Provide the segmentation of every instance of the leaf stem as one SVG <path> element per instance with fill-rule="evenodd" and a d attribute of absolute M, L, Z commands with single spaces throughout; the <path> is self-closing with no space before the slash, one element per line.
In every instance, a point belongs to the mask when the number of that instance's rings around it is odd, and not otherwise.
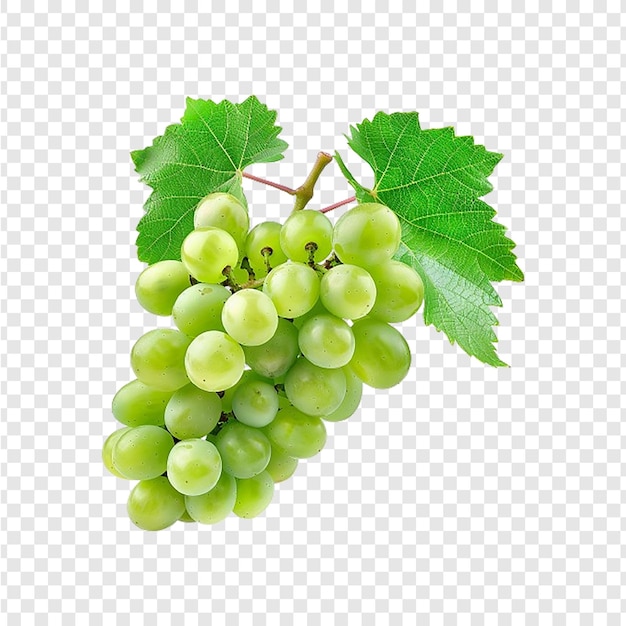
<path fill-rule="evenodd" d="M 340 207 L 347 204 L 354 202 L 356 198 L 357 197 L 353 196 L 349 198 L 336 203 L 324 208 L 320 210 L 320 212 L 325 213 Z"/>
<path fill-rule="evenodd" d="M 253 175 L 242 171 L 241 175 L 245 178 L 270 186 L 285 192 L 291 195 L 296 195 L 296 190 L 281 184 L 270 181 Z"/>
<path fill-rule="evenodd" d="M 333 157 L 325 152 L 319 152 L 315 162 L 311 171 L 303 184 L 295 190 L 295 194 L 296 198 L 293 210 L 295 213 L 295 211 L 304 209 L 313 196 L 314 187 L 322 172 L 327 165 L 332 161 Z"/>

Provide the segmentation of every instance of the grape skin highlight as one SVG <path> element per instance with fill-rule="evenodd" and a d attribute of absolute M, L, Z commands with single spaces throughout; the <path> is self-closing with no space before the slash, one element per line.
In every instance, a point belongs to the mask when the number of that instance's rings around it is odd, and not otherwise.
<path fill-rule="evenodd" d="M 185 368 L 191 382 L 205 391 L 223 391 L 235 385 L 242 376 L 245 365 L 245 356 L 242 348 L 237 342 L 225 333 L 218 331 L 207 331 L 194 339 L 190 344 L 185 356 Z"/>
<path fill-rule="evenodd" d="M 215 445 L 204 439 L 188 439 L 179 442 L 171 449 L 167 461 L 167 475 L 175 489 L 184 495 L 195 496 L 208 492 L 215 486 L 222 472 L 222 459 Z"/>
<path fill-rule="evenodd" d="M 233 294 L 225 303 L 222 312 L 222 322 L 227 333 L 242 346 L 256 346 L 264 344 L 272 338 L 278 326 L 278 314 L 272 301 L 265 293 L 252 289 L 243 289 Z"/>
<path fill-rule="evenodd" d="M 364 269 L 355 265 L 344 264 L 331 268 L 322 278 L 320 288 L 320 299 L 325 308 L 335 316 L 352 320 L 361 318 L 368 314 L 374 305 L 376 297 L 376 285 L 370 274 Z"/>
<path fill-rule="evenodd" d="M 190 274 L 200 282 L 211 283 L 219 283 L 224 279 L 223 272 L 224 268 L 236 266 L 239 256 L 237 244 L 231 235 L 225 231 L 215 227 L 197 228 L 188 234 L 182 245 L 181 252 L 182 261 Z"/>
<path fill-rule="evenodd" d="M 333 246 L 337 255 L 342 262 L 352 264 L 366 268 L 374 267 L 383 262 L 390 260 L 399 247 L 401 236 L 401 226 L 398 218 L 394 212 L 384 205 L 373 203 L 362 203 L 349 210 L 339 218 L 335 226 L 333 236 Z"/>
<path fill-rule="evenodd" d="M 308 319 L 301 327 L 298 338 L 300 350 L 305 357 L 315 365 L 325 368 L 339 368 L 347 364 L 353 356 L 355 345 L 354 336 L 351 329 L 343 319 L 330 315 L 317 315 Z"/>
<path fill-rule="evenodd" d="M 320 281 L 315 271 L 306 264 L 294 262 L 288 262 L 272 270 L 266 278 L 263 287 L 264 292 L 272 299 L 279 316 L 286 318 L 294 318 L 305 314 L 314 306 L 318 299 L 320 291 Z"/>
<path fill-rule="evenodd" d="M 307 263 L 311 258 L 319 263 L 329 256 L 332 248 L 332 239 L 333 227 L 331 222 L 324 214 L 314 210 L 301 210 L 292 213 L 286 221 L 280 232 L 280 240 L 281 246 L 286 255 L 293 261 Z M 310 251 L 306 248 L 308 244 L 314 244 Z"/>

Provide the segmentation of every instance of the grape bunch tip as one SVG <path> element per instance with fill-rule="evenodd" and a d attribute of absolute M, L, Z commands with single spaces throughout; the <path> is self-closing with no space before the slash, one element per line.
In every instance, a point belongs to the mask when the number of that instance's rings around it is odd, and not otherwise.
<path fill-rule="evenodd" d="M 231 514 L 250 519 L 262 513 L 271 502 L 275 484 L 292 477 L 300 460 L 319 454 L 327 440 L 327 423 L 346 420 L 358 410 L 364 384 L 382 390 L 402 382 L 412 361 L 407 341 L 393 325 L 411 318 L 421 306 L 425 292 L 421 278 L 410 266 L 392 259 L 400 244 L 400 223 L 395 213 L 382 204 L 361 203 L 348 210 L 333 224 L 323 212 L 307 209 L 294 211 L 283 224 L 267 221 L 250 228 L 249 212 L 237 198 L 225 193 L 212 193 L 198 203 L 194 216 L 194 228 L 183 241 L 179 260 L 163 260 L 148 266 L 136 279 L 136 299 L 146 311 L 161 316 L 171 316 L 174 327 L 148 331 L 133 345 L 130 361 L 136 379 L 119 388 L 112 402 L 112 414 L 123 425 L 105 440 L 102 453 L 104 466 L 118 478 L 138 481 L 128 497 L 128 516 L 137 527 L 152 531 L 164 529 L 178 521 L 217 524 Z"/>

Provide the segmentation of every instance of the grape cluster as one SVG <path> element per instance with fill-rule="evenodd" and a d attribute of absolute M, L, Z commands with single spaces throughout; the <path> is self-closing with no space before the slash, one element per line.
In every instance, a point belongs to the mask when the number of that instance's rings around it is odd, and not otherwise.
<path fill-rule="evenodd" d="M 334 226 L 324 213 L 306 209 L 293 212 L 283 225 L 269 220 L 249 230 L 249 215 L 242 204 L 230 194 L 217 193 L 206 197 L 195 210 L 194 229 L 182 242 L 181 261 L 165 260 L 146 267 L 136 282 L 137 301 L 150 313 L 172 317 L 175 328 L 160 328 L 147 332 L 132 347 L 131 364 L 136 378 L 117 391 L 111 407 L 115 418 L 124 425 L 105 440 L 102 455 L 105 466 L 117 477 L 139 481 L 129 494 L 128 514 L 137 527 L 158 531 L 179 520 L 213 525 L 232 513 L 245 518 L 257 516 L 270 504 L 276 483 L 293 475 L 300 459 L 314 456 L 326 445 L 326 422 L 344 421 L 358 409 L 364 383 L 375 388 L 388 388 L 402 381 L 412 362 L 408 346 L 400 332 L 390 324 L 403 321 L 415 314 L 423 301 L 423 284 L 417 272 L 392 258 L 400 243 L 400 226 L 397 216 L 385 206 L 373 203 L 359 204 L 344 214 Z"/>

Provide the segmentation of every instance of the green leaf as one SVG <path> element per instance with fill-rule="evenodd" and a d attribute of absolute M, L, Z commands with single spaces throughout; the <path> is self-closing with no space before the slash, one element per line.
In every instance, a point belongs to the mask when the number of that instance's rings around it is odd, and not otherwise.
<path fill-rule="evenodd" d="M 412 267 L 422 276 L 425 287 L 424 321 L 445 332 L 452 343 L 456 342 L 468 353 L 493 366 L 505 365 L 497 356 L 494 344 L 497 339 L 492 327 L 499 323 L 489 307 L 501 305 L 501 300 L 490 282 L 505 280 L 522 281 L 523 275 L 511 250 L 515 244 L 504 235 L 505 228 L 492 220 L 496 212 L 480 198 L 493 189 L 487 179 L 502 156 L 475 144 L 472 137 L 457 137 L 451 128 L 421 130 L 417 113 L 379 114 L 350 129 L 349 146 L 373 168 L 375 185 L 369 189 L 360 184 L 349 171 L 337 153 L 336 158 L 343 173 L 354 188 L 359 202 L 373 201 L 385 204 L 397 213 L 402 225 L 402 245 L 396 257 Z"/>
<path fill-rule="evenodd" d="M 242 103 L 235 104 L 226 100 L 219 103 L 206 100 L 188 98 L 186 110 L 180 123 L 167 127 L 164 134 L 154 140 L 152 146 L 130 153 L 140 178 L 154 190 L 144 205 L 146 213 L 139 222 L 137 243 L 139 260 L 150 264 L 166 259 L 180 259 L 180 249 L 183 239 L 193 228 L 193 214 L 198 202 L 210 192 L 227 192 L 233 194 L 247 206 L 241 183 L 243 169 L 254 163 L 274 162 L 281 159 L 288 144 L 277 137 L 282 129 L 275 125 L 276 112 L 270 110 L 252 95 Z"/>

